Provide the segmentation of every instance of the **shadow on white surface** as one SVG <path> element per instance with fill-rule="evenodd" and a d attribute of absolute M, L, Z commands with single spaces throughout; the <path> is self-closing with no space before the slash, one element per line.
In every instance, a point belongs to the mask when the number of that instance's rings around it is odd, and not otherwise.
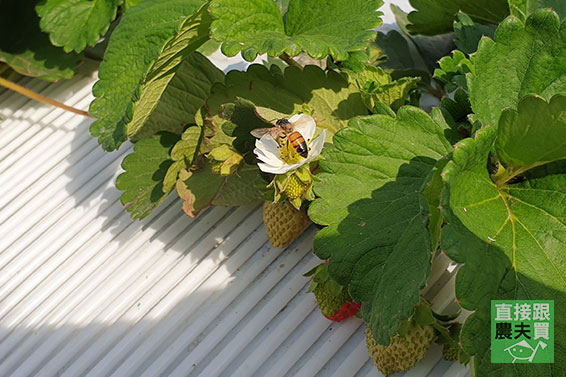
<path fill-rule="evenodd" d="M 92 274 L 80 280 L 69 279 L 59 288 L 49 278 L 29 290 L 21 303 L 17 303 L 3 313 L 0 323 L 0 375 L 83 375 L 88 371 L 93 375 L 109 375 L 112 371 L 119 375 L 155 375 L 159 373 L 196 376 L 235 375 L 248 376 L 251 370 L 259 370 L 269 359 L 279 360 L 282 353 L 288 354 L 284 364 L 279 364 L 279 375 L 284 375 L 291 368 L 300 369 L 313 360 L 327 360 L 308 356 L 310 352 L 316 356 L 320 345 L 339 344 L 361 325 L 358 321 L 335 325 L 320 316 L 311 294 L 306 294 L 308 279 L 300 276 L 317 261 L 309 252 L 314 232 L 310 230 L 287 250 L 269 248 L 261 227 L 250 234 L 223 263 L 199 263 L 191 270 L 186 259 L 178 261 L 158 261 L 148 269 L 133 266 L 111 271 L 101 264 L 97 274 Z M 345 333 L 332 337 L 327 331 L 347 325 Z M 78 275 L 83 267 L 76 265 L 74 273 Z M 68 294 L 62 295 L 59 289 L 69 290 Z M 268 362 L 267 369 L 272 370 L 273 365 Z M 234 367 L 242 372 L 233 374 Z"/>

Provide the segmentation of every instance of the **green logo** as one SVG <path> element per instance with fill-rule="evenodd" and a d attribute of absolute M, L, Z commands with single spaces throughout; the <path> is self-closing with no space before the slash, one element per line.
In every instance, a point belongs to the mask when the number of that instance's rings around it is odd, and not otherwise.
<path fill-rule="evenodd" d="M 491 300 L 491 363 L 554 363 L 554 301 L 550 300 Z"/>

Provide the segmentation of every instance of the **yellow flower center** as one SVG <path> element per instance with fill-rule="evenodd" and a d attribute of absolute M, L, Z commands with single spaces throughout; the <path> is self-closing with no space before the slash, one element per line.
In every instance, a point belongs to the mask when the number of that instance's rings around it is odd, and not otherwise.
<path fill-rule="evenodd" d="M 278 141 L 281 159 L 290 165 L 297 163 L 305 159 L 298 154 L 286 137 L 284 140 Z"/>

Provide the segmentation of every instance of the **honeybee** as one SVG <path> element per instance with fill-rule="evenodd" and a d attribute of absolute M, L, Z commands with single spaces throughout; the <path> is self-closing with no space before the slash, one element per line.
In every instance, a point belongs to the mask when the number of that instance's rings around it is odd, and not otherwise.
<path fill-rule="evenodd" d="M 308 158 L 308 149 L 307 144 L 302 134 L 295 130 L 295 123 L 289 121 L 288 119 L 283 118 L 277 120 L 274 127 L 266 128 L 258 128 L 251 131 L 252 136 L 259 138 L 269 133 L 273 139 L 277 142 L 280 148 L 290 145 L 295 150 L 298 155 L 304 158 Z"/>

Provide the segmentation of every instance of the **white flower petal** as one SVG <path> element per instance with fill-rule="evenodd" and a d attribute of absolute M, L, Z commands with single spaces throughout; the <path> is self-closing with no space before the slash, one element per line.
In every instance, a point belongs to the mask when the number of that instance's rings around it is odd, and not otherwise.
<path fill-rule="evenodd" d="M 258 163 L 258 167 L 264 172 L 274 174 L 283 174 L 287 172 L 291 169 L 289 165 L 287 165 L 280 167 L 276 167 L 262 163 Z"/>
<path fill-rule="evenodd" d="M 295 130 L 299 132 L 305 139 L 307 143 L 310 143 L 316 131 L 316 124 L 312 116 L 305 114 L 296 114 L 288 120 L 295 125 Z"/>
<path fill-rule="evenodd" d="M 273 159 L 267 158 L 260 158 L 260 156 L 257 157 L 261 160 L 261 161 L 267 165 L 269 165 L 278 168 L 287 165 L 282 159 L 277 158 Z"/>
<path fill-rule="evenodd" d="M 261 161 L 268 163 L 271 162 L 279 161 L 281 160 L 279 156 L 272 153 L 256 147 L 253 151 Z"/>
<path fill-rule="evenodd" d="M 256 140 L 255 146 L 260 149 L 264 151 L 267 151 L 277 156 L 279 156 L 279 151 L 277 142 L 272 138 L 270 134 L 265 134 L 267 135 L 263 135 L 260 139 Z"/>
<path fill-rule="evenodd" d="M 326 135 L 326 129 L 323 129 L 322 133 L 309 145 L 309 154 L 308 158 L 304 161 L 304 163 L 312 161 L 315 158 L 320 155 L 321 152 L 324 146 L 325 139 Z"/>
<path fill-rule="evenodd" d="M 254 153 L 256 153 L 257 159 L 264 163 L 270 164 L 274 164 L 276 160 L 272 159 L 269 158 L 262 154 L 259 154 L 256 152 L 257 150 L 258 149 L 254 150 Z"/>
<path fill-rule="evenodd" d="M 295 114 L 289 118 L 289 122 L 293 122 L 293 123 L 297 121 L 303 114 Z"/>

